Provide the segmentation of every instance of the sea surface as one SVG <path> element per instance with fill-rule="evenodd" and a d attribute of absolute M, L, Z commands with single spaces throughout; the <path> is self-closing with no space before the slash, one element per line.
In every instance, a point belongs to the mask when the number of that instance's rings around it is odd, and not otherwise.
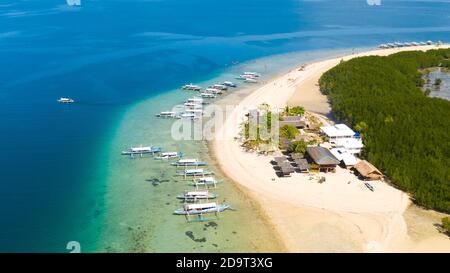
<path fill-rule="evenodd" d="M 0 146 L 0 252 L 68 252 L 67 242 L 78 241 L 82 252 L 228 252 L 283 251 L 272 229 L 254 203 L 222 175 L 210 156 L 205 141 L 175 141 L 170 134 L 172 121 L 156 119 L 155 114 L 182 102 L 193 94 L 178 90 L 181 85 L 191 82 L 203 85 L 231 79 L 244 70 L 255 70 L 263 74 L 265 81 L 302 63 L 370 48 L 382 43 L 398 41 L 448 40 L 450 32 L 450 1 L 381 1 L 381 6 L 370 6 L 363 0 L 321 1 L 279 0 L 159 0 L 81 0 L 81 6 L 68 6 L 65 0 L 1 0 L 0 5 Z M 233 210 L 225 212 L 219 219 L 187 224 L 184 218 L 171 215 L 181 204 L 173 197 L 189 188 L 187 182 L 174 176 L 175 170 L 166 163 L 147 158 L 131 159 L 121 156 L 120 152 L 129 146 L 154 144 L 169 150 L 179 150 L 212 163 L 208 167 L 223 181 L 218 188 L 219 200 L 232 204 Z M 63 95 L 77 100 L 73 105 L 60 105 L 55 101 Z M 253 86 L 239 92 L 250 92 Z"/>

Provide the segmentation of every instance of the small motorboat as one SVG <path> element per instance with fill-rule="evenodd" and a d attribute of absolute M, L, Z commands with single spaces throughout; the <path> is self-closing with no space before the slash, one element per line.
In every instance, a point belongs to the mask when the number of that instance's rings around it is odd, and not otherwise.
<path fill-rule="evenodd" d="M 61 97 L 61 98 L 57 100 L 59 103 L 63 103 L 67 104 L 74 103 L 74 100 L 70 98 Z"/>

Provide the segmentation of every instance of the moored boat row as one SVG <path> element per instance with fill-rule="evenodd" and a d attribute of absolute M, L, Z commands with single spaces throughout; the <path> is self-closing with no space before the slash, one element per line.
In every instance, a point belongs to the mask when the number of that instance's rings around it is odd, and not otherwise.
<path fill-rule="evenodd" d="M 425 42 L 424 41 L 420 42 L 407 42 L 401 43 L 403 42 L 397 42 L 381 44 L 378 47 L 382 49 L 393 48 L 404 47 L 421 46 L 437 44 L 435 45 L 440 45 L 443 43 L 440 41 L 434 42 L 430 40 Z"/>

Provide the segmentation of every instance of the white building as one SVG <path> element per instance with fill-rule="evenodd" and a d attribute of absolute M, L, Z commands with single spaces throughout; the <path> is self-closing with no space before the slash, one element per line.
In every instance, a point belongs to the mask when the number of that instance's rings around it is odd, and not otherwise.
<path fill-rule="evenodd" d="M 347 150 L 344 148 L 334 148 L 329 151 L 340 161 L 343 162 L 346 167 L 348 168 L 353 166 L 357 164 L 359 161 L 356 157 Z"/>
<path fill-rule="evenodd" d="M 359 137 L 355 137 L 356 133 L 350 128 L 344 124 L 337 124 L 333 126 L 325 126 L 321 127 L 321 133 L 325 135 L 329 138 L 329 142 L 336 147 L 341 147 L 348 151 L 347 152 L 351 154 L 356 155 L 360 154 L 363 147 L 362 141 Z"/>

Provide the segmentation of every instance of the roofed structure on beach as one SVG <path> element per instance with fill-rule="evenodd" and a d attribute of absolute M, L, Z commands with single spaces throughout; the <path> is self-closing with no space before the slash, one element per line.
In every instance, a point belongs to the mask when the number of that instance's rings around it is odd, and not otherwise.
<path fill-rule="evenodd" d="M 374 166 L 369 162 L 365 160 L 362 160 L 354 166 L 354 168 L 364 179 L 371 180 L 378 180 L 382 178 L 382 173 Z"/>
<path fill-rule="evenodd" d="M 306 148 L 308 154 L 315 163 L 319 165 L 335 165 L 339 164 L 339 160 L 327 149 L 323 147 L 319 146 L 315 146 L 313 147 L 307 147 L 307 150 Z"/>
<path fill-rule="evenodd" d="M 314 146 L 312 147 L 307 147 L 306 151 L 310 159 L 317 165 L 319 170 L 322 171 L 328 172 L 329 170 L 334 171 L 336 167 L 340 162 L 329 150 L 323 147 L 319 146 Z"/>
<path fill-rule="evenodd" d="M 310 167 L 310 166 L 305 158 L 295 158 L 294 161 L 298 168 L 300 172 L 305 172 L 309 171 Z"/>
<path fill-rule="evenodd" d="M 329 137 L 330 139 L 349 138 L 353 137 L 355 134 L 355 132 L 345 124 L 335 124 L 337 125 L 329 126 L 324 126 L 320 128 L 322 132 L 323 133 Z"/>
<path fill-rule="evenodd" d="M 291 125 L 297 128 L 301 129 L 306 127 L 306 122 L 305 122 L 303 117 L 299 116 L 284 116 L 280 122 L 279 121 L 279 126 L 281 127 L 285 125 Z"/>
<path fill-rule="evenodd" d="M 337 159 L 344 163 L 344 164 L 347 168 L 350 167 L 351 167 L 357 164 L 358 160 L 356 157 L 347 150 L 343 148 L 334 148 L 329 151 L 337 158 Z"/>

